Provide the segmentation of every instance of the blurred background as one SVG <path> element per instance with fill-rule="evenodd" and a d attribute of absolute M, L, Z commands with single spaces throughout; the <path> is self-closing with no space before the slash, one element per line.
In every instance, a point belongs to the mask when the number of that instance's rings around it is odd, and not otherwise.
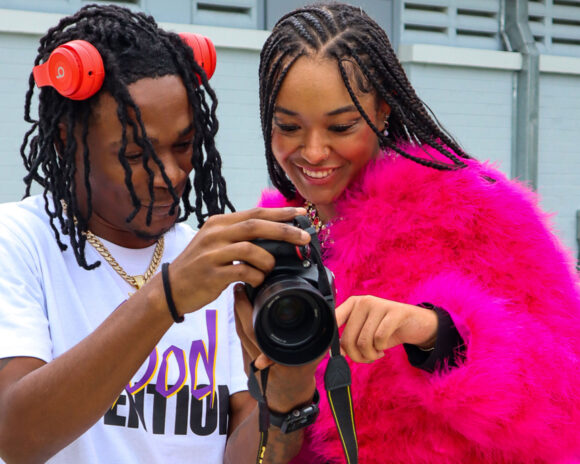
<path fill-rule="evenodd" d="M 526 182 L 539 192 L 543 208 L 552 213 L 557 233 L 576 256 L 580 256 L 580 150 L 577 143 L 580 130 L 580 0 L 362 0 L 349 2 L 366 10 L 387 32 L 418 94 L 469 153 L 480 159 L 489 159 L 508 175 Z M 254 206 L 261 190 L 268 185 L 259 119 L 258 96 L 258 69 L 259 51 L 271 28 L 282 14 L 310 2 L 299 0 L 132 0 L 103 2 L 79 0 L 0 0 L 0 202 L 19 200 L 23 193 L 23 170 L 19 149 L 26 126 L 23 120 L 24 97 L 39 38 L 62 17 L 89 3 L 113 3 L 152 14 L 164 28 L 178 32 L 193 31 L 208 35 L 217 46 L 218 58 L 217 70 L 211 82 L 219 98 L 218 114 L 220 125 L 218 148 L 222 154 L 229 195 L 237 210 Z"/>

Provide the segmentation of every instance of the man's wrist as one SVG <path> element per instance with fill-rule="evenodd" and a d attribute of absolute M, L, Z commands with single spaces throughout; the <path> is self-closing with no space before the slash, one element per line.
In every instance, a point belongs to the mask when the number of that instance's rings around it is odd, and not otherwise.
<path fill-rule="evenodd" d="M 304 378 L 305 382 L 294 382 L 295 379 L 299 379 L 301 374 L 298 372 L 294 373 L 290 376 L 286 374 L 281 376 L 277 370 L 280 366 L 274 366 L 270 370 L 266 395 L 269 409 L 276 414 L 285 414 L 300 406 L 312 403 L 316 389 L 316 382 L 312 374 L 310 382 Z"/>
<path fill-rule="evenodd" d="M 312 424 L 317 418 L 319 411 L 319 405 L 320 397 L 317 389 L 316 388 L 311 402 L 293 408 L 289 411 L 281 414 L 273 411 L 269 408 L 270 416 L 270 426 L 279 427 L 282 433 L 290 433 Z"/>

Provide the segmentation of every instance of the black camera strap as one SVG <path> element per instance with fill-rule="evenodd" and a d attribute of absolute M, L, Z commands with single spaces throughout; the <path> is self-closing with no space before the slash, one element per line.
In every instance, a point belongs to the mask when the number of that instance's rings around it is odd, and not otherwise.
<path fill-rule="evenodd" d="M 358 447 L 352 398 L 350 384 L 351 386 L 351 374 L 349 366 L 345 358 L 340 353 L 338 331 L 336 328 L 331 347 L 331 356 L 328 362 L 324 377 L 328 400 L 342 445 L 347 464 L 358 464 Z"/>
<path fill-rule="evenodd" d="M 330 406 L 346 459 L 347 464 L 358 464 L 358 447 L 351 390 L 351 373 L 349 365 L 340 351 L 340 342 L 337 324 L 335 320 L 334 327 L 334 333 L 330 349 L 330 357 L 324 375 L 325 388 Z M 266 390 L 269 367 L 260 371 L 262 388 L 261 392 L 256 376 L 257 369 L 253 361 L 250 365 L 251 369 L 248 381 L 248 388 L 251 395 L 258 402 L 260 439 L 256 464 L 262 464 L 268 439 L 268 429 L 270 425 L 270 412 L 268 408 L 266 397 Z M 298 216 L 296 220 L 304 230 L 310 233 L 313 238 L 310 244 L 310 251 L 315 254 L 319 278 L 318 287 L 325 298 L 334 315 L 335 304 L 334 295 L 326 269 L 323 263 L 320 245 L 311 224 L 307 218 Z"/>
<path fill-rule="evenodd" d="M 266 393 L 267 381 L 269 370 L 269 366 L 260 371 L 261 377 L 262 391 L 261 391 L 255 374 L 258 370 L 255 366 L 255 361 L 252 361 L 250 365 L 251 371 L 248 380 L 248 387 L 250 395 L 258 402 L 259 414 L 259 427 L 260 437 L 256 464 L 262 464 L 268 440 L 268 431 L 270 424 L 270 416 L 266 398 Z"/>
<path fill-rule="evenodd" d="M 327 393 L 329 403 L 345 455 L 347 464 L 358 464 L 358 447 L 353 405 L 351 391 L 351 373 L 349 365 L 340 351 L 340 342 L 337 324 L 335 320 L 333 338 L 331 343 L 330 356 L 324 375 L 325 389 Z M 334 293 L 331 287 L 323 262 L 319 243 L 315 241 L 311 246 L 311 252 L 315 253 L 319 277 L 319 288 L 323 295 L 331 295 L 325 299 L 334 312 L 335 306 Z"/>
<path fill-rule="evenodd" d="M 338 338 L 338 331 L 336 330 L 331 349 L 331 355 L 325 371 L 324 379 L 329 403 L 341 442 L 346 459 L 347 464 L 358 464 L 358 448 L 351 391 L 351 376 L 350 369 L 346 360 L 340 353 Z M 259 427 L 260 437 L 256 464 L 262 464 L 268 440 L 268 431 L 270 424 L 270 414 L 266 397 L 266 391 L 269 367 L 259 371 L 261 378 L 262 389 L 261 390 L 256 377 L 257 370 L 253 360 L 250 365 L 251 371 L 248 380 L 248 387 L 250 395 L 258 402 L 259 414 Z"/>

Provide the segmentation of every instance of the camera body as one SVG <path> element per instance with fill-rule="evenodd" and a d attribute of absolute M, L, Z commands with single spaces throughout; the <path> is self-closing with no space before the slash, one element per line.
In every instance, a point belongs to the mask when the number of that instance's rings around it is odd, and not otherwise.
<path fill-rule="evenodd" d="M 255 288 L 246 283 L 246 290 L 250 301 L 253 305 L 253 313 L 254 329 L 257 341 L 264 354 L 277 363 L 288 365 L 299 365 L 308 363 L 320 357 L 329 347 L 335 332 L 336 326 L 334 311 L 334 290 L 332 273 L 323 264 L 317 235 L 306 216 L 300 216 L 288 223 L 309 232 L 311 239 L 307 246 L 297 246 L 286 242 L 261 239 L 252 241 L 272 254 L 276 261 L 275 266 L 261 285 Z"/>

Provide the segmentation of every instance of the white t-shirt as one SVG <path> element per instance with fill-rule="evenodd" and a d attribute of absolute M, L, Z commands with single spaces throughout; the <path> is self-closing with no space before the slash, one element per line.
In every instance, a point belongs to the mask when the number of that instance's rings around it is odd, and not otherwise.
<path fill-rule="evenodd" d="M 175 462 L 222 463 L 227 433 L 229 395 L 247 389 L 240 344 L 235 330 L 231 287 L 215 301 L 195 313 L 186 315 L 183 323 L 173 325 L 165 335 L 112 407 L 93 427 L 48 462 L 53 463 L 101 463 L 138 464 Z M 19 356 L 36 357 L 48 362 L 68 350 L 88 335 L 135 290 L 118 275 L 88 243 L 86 249 L 87 262 L 101 261 L 99 268 L 89 271 L 79 268 L 70 245 L 63 253 L 59 248 L 49 224 L 42 197 L 36 196 L 20 202 L 0 205 L 0 358 Z M 126 249 L 104 241 L 111 254 L 130 275 L 141 274 L 147 269 L 155 246 L 140 250 Z M 184 248 L 196 233 L 188 225 L 178 224 L 165 235 L 165 247 L 162 262 L 171 262 Z"/>

